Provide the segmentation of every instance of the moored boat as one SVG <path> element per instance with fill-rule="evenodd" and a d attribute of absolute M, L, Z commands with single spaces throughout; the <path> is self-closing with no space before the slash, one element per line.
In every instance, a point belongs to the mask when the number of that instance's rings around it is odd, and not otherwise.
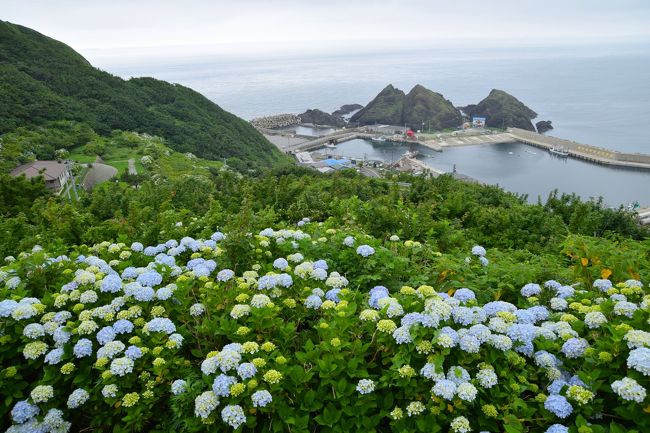
<path fill-rule="evenodd" d="M 570 155 L 569 154 L 568 150 L 562 147 L 553 147 L 549 149 L 549 151 L 550 153 L 560 157 L 567 157 Z"/>

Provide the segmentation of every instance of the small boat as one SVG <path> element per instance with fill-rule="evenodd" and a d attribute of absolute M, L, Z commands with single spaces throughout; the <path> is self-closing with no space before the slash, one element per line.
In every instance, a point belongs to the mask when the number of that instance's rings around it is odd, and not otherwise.
<path fill-rule="evenodd" d="M 562 147 L 553 147 L 549 149 L 549 152 L 554 155 L 561 157 L 567 157 L 570 155 L 569 154 L 568 150 Z"/>
<path fill-rule="evenodd" d="M 325 143 L 323 146 L 326 148 L 332 148 L 330 149 L 336 148 L 336 145 L 332 143 Z"/>
<path fill-rule="evenodd" d="M 371 141 L 378 142 L 385 142 L 386 140 L 386 138 L 384 137 L 373 137 L 372 136 Z"/>

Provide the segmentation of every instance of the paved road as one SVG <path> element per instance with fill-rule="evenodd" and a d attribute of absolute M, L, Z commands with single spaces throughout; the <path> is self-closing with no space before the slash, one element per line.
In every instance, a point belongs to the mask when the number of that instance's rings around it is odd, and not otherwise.
<path fill-rule="evenodd" d="M 105 164 L 99 163 L 93 163 L 91 168 L 88 172 L 83 181 L 83 185 L 84 189 L 89 190 L 93 188 L 97 184 L 103 182 L 112 178 L 116 176 L 117 172 L 116 168 Z"/>
<path fill-rule="evenodd" d="M 131 175 L 137 175 L 137 170 L 136 168 L 134 159 L 129 159 L 128 162 L 128 174 Z"/>

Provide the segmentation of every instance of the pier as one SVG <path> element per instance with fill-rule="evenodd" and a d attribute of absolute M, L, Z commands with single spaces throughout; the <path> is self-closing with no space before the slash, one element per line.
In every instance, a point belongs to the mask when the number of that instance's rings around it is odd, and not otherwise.
<path fill-rule="evenodd" d="M 650 225 L 650 208 L 644 208 L 636 211 L 640 225 Z"/>
<path fill-rule="evenodd" d="M 517 128 L 509 128 L 508 133 L 516 140 L 542 149 L 549 150 L 552 148 L 565 148 L 570 157 L 581 159 L 594 163 L 612 166 L 650 170 L 650 155 L 634 153 L 627 153 L 611 150 L 545 135 Z"/>

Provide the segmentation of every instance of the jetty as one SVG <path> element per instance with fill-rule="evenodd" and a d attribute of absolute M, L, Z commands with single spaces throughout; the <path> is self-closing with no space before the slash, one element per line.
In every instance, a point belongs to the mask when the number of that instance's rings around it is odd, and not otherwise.
<path fill-rule="evenodd" d="M 569 156 L 594 163 L 616 167 L 621 167 L 641 169 L 646 169 L 650 170 L 650 155 L 646 154 L 632 153 L 627 153 L 611 150 L 545 135 L 517 128 L 508 128 L 508 133 L 517 141 L 547 150 L 562 148 L 566 150 Z"/>
<path fill-rule="evenodd" d="M 637 210 L 636 213 L 638 217 L 639 223 L 641 225 L 650 225 L 650 208 L 643 208 Z"/>

